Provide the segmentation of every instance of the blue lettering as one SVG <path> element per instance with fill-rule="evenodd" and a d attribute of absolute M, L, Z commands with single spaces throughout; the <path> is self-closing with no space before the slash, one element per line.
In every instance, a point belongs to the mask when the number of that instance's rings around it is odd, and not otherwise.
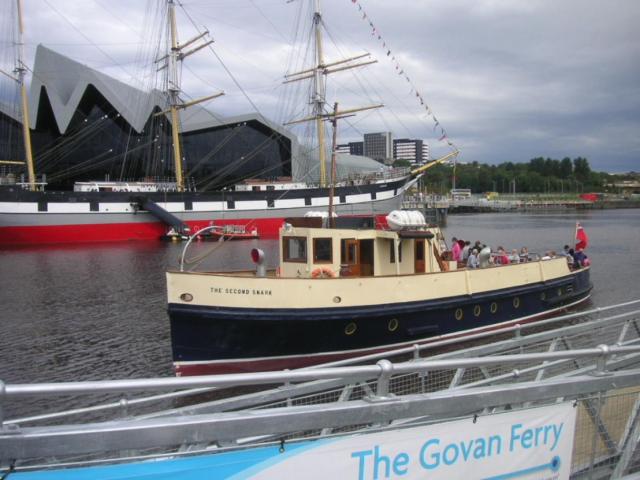
<path fill-rule="evenodd" d="M 440 456 L 438 452 L 431 454 L 430 457 L 433 460 L 431 464 L 426 457 L 428 448 L 432 446 L 438 446 L 441 442 L 437 439 L 431 439 L 423 444 L 420 451 L 420 463 L 423 468 L 428 469 L 433 469 L 437 468 L 440 464 Z"/>
<path fill-rule="evenodd" d="M 443 460 L 445 464 L 450 465 L 454 464 L 457 460 L 459 455 L 459 450 L 457 445 L 452 443 L 446 446 L 443 452 Z M 447 458 L 452 456 L 448 456 L 447 452 L 453 452 L 452 457 L 453 458 Z"/>
<path fill-rule="evenodd" d="M 526 449 L 530 449 L 533 445 L 532 439 L 533 437 L 533 431 L 530 429 L 526 429 L 522 435 L 521 438 L 521 445 Z"/>
<path fill-rule="evenodd" d="M 520 435 L 515 433 L 517 432 L 516 431 L 522 428 L 522 424 L 515 424 L 511 426 L 511 431 L 510 444 L 509 451 L 512 452 L 514 451 L 515 445 L 516 440 L 520 439 Z"/>
<path fill-rule="evenodd" d="M 460 446 L 462 453 L 462 455 L 465 461 L 469 458 L 474 442 L 474 440 L 471 440 L 467 443 L 466 443 L 462 441 L 460 442 Z M 484 440 L 482 439 L 476 439 L 477 442 L 482 442 L 484 445 Z"/>
<path fill-rule="evenodd" d="M 377 444 L 374 448 L 374 474 L 373 479 L 378 480 L 379 469 L 380 463 L 384 463 L 385 478 L 389 478 L 390 474 L 390 469 L 391 465 L 389 457 L 384 455 L 379 455 L 379 447 Z"/>
<path fill-rule="evenodd" d="M 393 471 L 396 475 L 400 476 L 405 475 L 408 471 L 409 455 L 405 453 L 401 453 L 396 456 L 393 462 Z"/>
<path fill-rule="evenodd" d="M 359 459 L 358 474 L 358 480 L 365 480 L 365 459 L 367 456 L 372 454 L 372 450 L 363 450 L 365 451 L 352 452 L 351 457 Z"/>
<path fill-rule="evenodd" d="M 555 424 L 553 425 L 553 429 L 555 437 L 554 442 L 551 448 L 552 452 L 556 447 L 560 438 L 563 428 L 564 423 L 562 422 L 557 429 Z M 546 431 L 545 433 L 545 438 L 546 436 Z"/>

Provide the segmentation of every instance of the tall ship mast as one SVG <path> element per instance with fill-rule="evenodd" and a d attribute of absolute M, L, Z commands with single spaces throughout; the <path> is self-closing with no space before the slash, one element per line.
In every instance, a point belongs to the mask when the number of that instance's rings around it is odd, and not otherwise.
<path fill-rule="evenodd" d="M 326 89 L 326 78 L 329 74 L 377 63 L 376 59 L 356 63 L 352 63 L 358 60 L 371 57 L 368 52 L 357 56 L 336 61 L 329 63 L 325 63 L 323 46 L 322 23 L 322 16 L 320 8 L 320 0 L 314 0 L 314 8 L 313 24 L 314 28 L 314 52 L 315 64 L 313 68 L 285 75 L 285 83 L 295 82 L 312 78 L 313 91 L 311 101 L 313 107 L 311 116 L 285 123 L 285 125 L 292 125 L 309 121 L 315 121 L 318 143 L 318 149 L 320 180 L 320 187 L 327 187 L 326 160 L 326 147 L 324 122 L 335 116 L 349 116 L 360 111 L 384 107 L 380 104 L 347 110 L 339 112 L 327 112 Z"/>
<path fill-rule="evenodd" d="M 9 165 L 22 165 L 26 164 L 28 176 L 28 189 L 34 192 L 37 188 L 34 163 L 32 150 L 28 101 L 25 78 L 26 80 L 27 69 L 24 62 L 24 25 L 22 11 L 22 4 L 21 0 L 16 0 L 15 4 L 16 10 L 15 16 L 17 37 L 14 42 L 15 48 L 15 66 L 13 72 L 16 76 L 0 70 L 7 77 L 16 82 L 19 88 L 20 96 L 20 118 L 22 126 L 22 132 L 24 153 L 25 161 L 15 160 L 1 160 L 0 164 Z"/>
<path fill-rule="evenodd" d="M 220 117 L 196 105 L 220 96 L 222 92 L 194 100 L 186 99 L 182 89 L 182 60 L 206 48 L 217 56 L 207 30 L 197 29 L 194 37 L 181 43 L 178 31 L 177 8 L 186 9 L 174 0 L 158 0 L 163 11 L 165 52 L 154 55 L 155 69 L 163 75 L 162 98 L 155 89 L 145 93 L 43 47 L 38 46 L 31 93 L 37 96 L 31 103 L 46 111 L 36 113 L 38 135 L 44 127 L 60 133 L 59 145 L 53 142 L 54 152 L 41 151 L 49 141 L 38 141 L 35 152 L 41 172 L 57 190 L 36 188 L 33 160 L 28 158 L 29 187 L 0 177 L 0 245 L 148 240 L 162 237 L 169 231 L 192 232 L 211 225 L 257 228 L 261 237 L 275 238 L 284 219 L 330 208 L 341 216 L 374 216 L 383 222 L 387 213 L 400 207 L 406 190 L 414 183 L 416 176 L 408 169 L 386 169 L 370 159 L 366 172 L 343 181 L 328 178 L 325 122 L 336 124 L 337 120 L 381 105 L 340 110 L 326 99 L 326 75 L 375 63 L 368 53 L 337 61 L 325 59 L 322 32 L 324 28 L 319 0 L 314 0 L 313 17 L 314 60 L 312 67 L 284 77 L 287 83 L 307 79 L 312 81 L 310 115 L 287 124 L 313 122 L 318 139 L 320 182 L 307 181 L 310 172 L 297 156 L 299 148 L 294 134 L 262 116 L 253 103 L 257 113 L 235 117 L 227 130 L 220 130 Z M 66 164 L 61 172 L 53 171 L 51 165 L 74 149 L 67 146 L 78 138 L 95 151 L 92 136 L 82 137 L 88 128 L 110 128 L 117 145 L 98 145 L 103 149 L 98 163 L 92 158 L 79 158 L 80 166 Z M 199 183 L 193 172 L 204 172 L 208 178 L 227 175 L 230 170 L 247 164 L 258 153 L 253 170 L 269 173 L 277 159 L 280 173 L 261 179 L 250 179 L 242 183 L 225 183 L 215 189 L 207 189 L 209 180 Z M 74 179 L 75 183 L 59 188 L 59 179 L 71 172 L 98 171 L 95 166 L 107 161 L 119 162 L 110 168 L 117 180 Z M 20 29 L 19 52 L 16 70 L 21 85 L 23 107 L 27 105 L 22 33 L 22 10 L 18 1 Z M 104 99 L 95 105 L 95 127 L 82 123 L 92 106 L 86 104 L 80 112 L 79 99 L 90 99 L 92 95 Z M 49 102 L 50 98 L 61 97 L 58 87 L 74 93 L 72 102 Z M 236 150 L 225 150 L 230 137 L 243 135 L 244 130 L 250 130 L 245 138 L 236 141 Z M 208 162 L 220 149 L 224 150 L 218 172 Z M 49 83 L 47 77 L 52 68 L 60 68 L 65 73 Z M 23 113 L 23 136 L 28 139 L 29 129 L 28 113 Z M 137 180 L 124 180 L 124 171 L 136 172 Z M 170 136 L 163 128 L 165 118 L 170 124 Z M 289 138 L 289 157 L 284 156 Z M 175 173 L 175 183 L 166 175 Z M 100 140 L 112 138 L 105 134 Z"/>

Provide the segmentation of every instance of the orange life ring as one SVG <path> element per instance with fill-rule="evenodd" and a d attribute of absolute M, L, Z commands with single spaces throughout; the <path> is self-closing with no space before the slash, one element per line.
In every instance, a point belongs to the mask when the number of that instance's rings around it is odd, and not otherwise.
<path fill-rule="evenodd" d="M 317 268 L 311 272 L 311 277 L 314 278 L 335 278 L 336 274 L 333 270 L 327 267 L 319 267 L 321 268 Z"/>

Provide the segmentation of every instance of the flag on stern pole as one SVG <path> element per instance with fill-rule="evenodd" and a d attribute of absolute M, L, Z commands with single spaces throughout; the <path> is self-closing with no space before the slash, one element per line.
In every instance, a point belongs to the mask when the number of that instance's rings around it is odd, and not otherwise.
<path fill-rule="evenodd" d="M 576 223 L 576 233 L 575 237 L 576 239 L 576 244 L 575 246 L 576 250 L 581 249 L 586 249 L 588 245 L 588 237 L 586 233 L 580 223 Z"/>

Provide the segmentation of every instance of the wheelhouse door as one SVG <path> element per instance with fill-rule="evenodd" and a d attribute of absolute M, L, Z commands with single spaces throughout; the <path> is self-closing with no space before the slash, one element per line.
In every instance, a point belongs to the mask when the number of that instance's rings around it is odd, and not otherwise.
<path fill-rule="evenodd" d="M 415 239 L 415 253 L 414 257 L 415 265 L 415 273 L 425 273 L 425 241 L 421 239 Z"/>
<path fill-rule="evenodd" d="M 355 239 L 346 239 L 341 242 L 342 246 L 341 259 L 342 263 L 341 268 L 341 276 L 360 276 L 360 267 L 359 258 L 360 254 L 359 241 Z"/>

